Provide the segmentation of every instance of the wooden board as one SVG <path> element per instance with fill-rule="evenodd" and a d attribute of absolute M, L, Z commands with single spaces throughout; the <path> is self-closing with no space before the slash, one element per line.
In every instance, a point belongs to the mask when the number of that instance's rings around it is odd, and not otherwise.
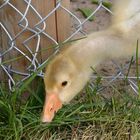
<path fill-rule="evenodd" d="M 57 40 L 58 42 L 62 42 L 67 39 L 70 35 L 70 26 L 71 28 L 70 24 L 71 26 L 70 19 L 70 14 L 64 10 L 64 9 L 60 7 L 57 11 L 56 14 L 56 20 L 57 26 L 56 24 L 57 28 Z M 62 6 L 65 7 L 65 8 L 70 10 L 70 1 L 68 0 L 65 0 L 61 1 Z"/>

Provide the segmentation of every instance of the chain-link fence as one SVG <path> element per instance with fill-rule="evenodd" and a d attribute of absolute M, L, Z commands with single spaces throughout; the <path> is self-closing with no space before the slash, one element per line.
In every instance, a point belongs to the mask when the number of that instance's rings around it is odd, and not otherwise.
<path fill-rule="evenodd" d="M 0 24 L 1 28 L 1 36 L 0 61 L 0 66 L 1 72 L 4 72 L 4 76 L 5 74 L 11 90 L 13 85 L 19 86 L 21 82 L 29 78 L 32 72 L 34 72 L 44 65 L 52 56 L 56 54 L 59 49 L 59 44 L 58 38 L 55 37 L 46 30 L 46 27 L 51 28 L 46 22 L 55 14 L 55 19 L 57 10 L 63 10 L 63 14 L 65 14 L 70 17 L 70 21 L 74 21 L 72 24 L 66 25 L 72 28 L 69 32 L 69 37 L 67 34 L 65 38 L 61 39 L 62 42 L 66 42 L 69 41 L 80 33 L 81 35 L 85 36 L 86 34 L 83 29 L 83 27 L 88 21 L 91 17 L 96 15 L 100 10 L 104 9 L 108 14 L 112 15 L 112 12 L 103 4 L 103 0 L 99 0 L 98 3 L 91 14 L 88 17 L 81 21 L 79 17 L 65 5 L 62 3 L 70 0 L 57 0 L 59 1 L 52 0 L 49 2 L 56 1 L 54 6 L 47 14 L 45 13 L 42 14 L 36 7 L 33 0 L 24 0 L 20 1 L 20 2 L 16 1 L 6 0 L 0 0 L 0 8 L 1 20 Z M 106 75 L 101 75 L 102 78 L 101 81 L 105 81 L 105 85 L 98 88 L 99 91 L 111 85 L 117 80 L 127 79 L 127 85 L 132 88 L 135 93 L 138 93 L 137 79 L 138 77 L 134 75 L 129 75 L 129 69 L 132 61 L 122 65 L 122 66 L 112 60 L 111 65 L 114 65 L 116 70 L 112 74 Z M 28 63 L 24 69 L 24 71 L 20 70 L 24 68 L 18 69 L 20 66 L 20 62 L 16 62 L 22 58 L 24 58 L 24 62 Z M 45 46 L 41 50 L 40 46 L 42 46 L 42 39 L 51 41 L 51 45 Z M 43 60 L 39 58 L 40 52 L 41 54 L 44 49 L 44 54 L 48 57 Z M 32 10 L 33 16 L 37 18 L 37 22 L 32 22 L 32 17 L 30 14 Z M 18 20 L 17 25 L 12 18 L 14 18 L 15 12 Z M 41 70 L 37 75 L 43 78 L 43 71 Z M 92 78 L 95 79 L 99 76 L 93 74 Z M 23 37 L 21 41 L 20 37 L 25 35 L 25 33 L 27 37 Z M 94 86 L 94 82 L 90 84 L 93 89 Z M 59 25 L 63 25 L 64 21 L 61 21 Z M 6 42 L 3 41 L 2 38 L 6 38 Z M 17 80 L 19 74 L 21 80 Z M 18 28 L 15 33 L 14 28 Z M 51 49 L 47 46 L 51 46 L 52 51 L 49 50 Z M 42 1 L 40 3 L 48 4 Z M 9 19 L 12 22 L 9 25 Z M 35 46 L 33 50 L 31 46 Z M 53 31 L 53 22 L 52 25 L 52 29 Z M 16 57 L 13 55 L 18 54 Z M 22 3 L 25 5 L 22 7 Z M 46 5 L 46 11 L 48 6 Z M 63 26 L 62 28 L 68 28 Z M 17 2 L 19 3 L 17 7 Z M 14 11 L 12 15 L 12 10 Z M 9 18 L 4 18 L 7 16 Z M 68 19 L 63 19 L 66 20 Z"/>

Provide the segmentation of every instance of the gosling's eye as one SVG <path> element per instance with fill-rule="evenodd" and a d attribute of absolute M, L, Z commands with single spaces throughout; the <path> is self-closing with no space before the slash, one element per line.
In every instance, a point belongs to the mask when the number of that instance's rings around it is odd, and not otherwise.
<path fill-rule="evenodd" d="M 68 83 L 67 81 L 63 81 L 61 85 L 63 86 L 61 87 L 65 87 Z"/>

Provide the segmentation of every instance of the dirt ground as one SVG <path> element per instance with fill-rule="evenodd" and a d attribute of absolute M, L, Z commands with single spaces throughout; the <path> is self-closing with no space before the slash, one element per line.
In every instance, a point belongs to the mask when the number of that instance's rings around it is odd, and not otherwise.
<path fill-rule="evenodd" d="M 95 14 L 94 19 L 93 21 L 88 21 L 83 25 L 83 29 L 86 33 L 90 33 L 92 32 L 101 30 L 106 28 L 110 25 L 111 19 L 111 15 L 108 11 L 103 8 L 102 8 Z M 74 14 L 79 18 L 82 23 L 85 19 L 81 12 L 77 9 L 82 8 L 88 8 L 93 9 L 93 12 L 98 6 L 96 4 L 92 4 L 91 1 L 92 0 L 71 0 L 71 9 Z M 110 0 L 111 3 L 112 0 Z M 74 24 L 76 24 L 75 22 Z"/>
<path fill-rule="evenodd" d="M 87 33 L 88 34 L 92 32 L 98 31 L 107 28 L 109 25 L 110 27 L 111 20 L 111 16 L 113 15 L 103 8 L 101 8 L 95 15 L 95 17 L 93 21 L 87 21 L 83 26 L 83 31 Z M 119 67 L 121 68 L 125 68 L 127 64 L 128 66 L 131 59 L 132 58 L 128 58 L 128 59 L 115 60 L 115 64 L 112 60 L 102 63 L 96 70 L 99 76 L 111 76 L 116 75 L 119 71 Z M 86 19 L 78 9 L 81 8 L 88 8 L 93 9 L 93 12 L 97 7 L 97 5 L 91 3 L 91 0 L 71 0 L 71 7 L 73 12 L 80 20 L 82 22 Z M 124 82 L 124 80 L 122 80 L 118 79 L 120 80 L 116 80 L 110 85 L 106 87 L 101 93 L 105 95 L 105 97 L 109 97 L 113 94 L 112 91 L 112 85 L 116 87 L 120 92 L 125 92 L 127 89 L 127 92 L 132 93 L 130 94 L 134 93 L 128 82 Z M 135 76 L 135 67 L 136 67 L 135 63 L 133 63 L 131 69 L 131 70 L 129 73 L 130 76 Z M 104 86 L 108 85 L 108 84 L 111 79 L 106 79 L 102 81 L 102 85 Z M 77 25 L 77 21 L 73 21 L 73 26 L 75 26 Z M 126 74 L 128 72 L 128 68 L 126 68 L 123 72 Z M 112 4 L 116 0 L 109 0 Z M 80 35 L 78 34 L 77 36 L 79 37 Z"/>

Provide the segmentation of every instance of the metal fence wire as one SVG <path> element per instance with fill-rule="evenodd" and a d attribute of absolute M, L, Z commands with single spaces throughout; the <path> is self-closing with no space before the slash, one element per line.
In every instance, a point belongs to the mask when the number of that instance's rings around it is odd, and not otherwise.
<path fill-rule="evenodd" d="M 32 0 L 23 0 L 26 6 L 22 11 L 14 5 L 12 3 L 10 0 L 4 0 L 1 2 L 0 0 L 0 12 L 1 12 L 3 8 L 8 7 L 12 8 L 18 15 L 20 18 L 18 25 L 23 30 L 21 30 L 13 37 L 6 27 L 3 23 L 2 18 L 0 22 L 1 29 L 6 35 L 8 39 L 8 46 L 10 46 L 6 49 L 0 49 L 0 68 L 8 78 L 7 82 L 9 83 L 9 87 L 12 91 L 12 87 L 21 85 L 19 84 L 24 81 L 30 77 L 32 72 L 34 72 L 40 68 L 53 56 L 56 54 L 59 49 L 59 44 L 57 40 L 52 37 L 45 29 L 47 25 L 46 21 L 48 20 L 51 15 L 59 9 L 63 9 L 66 13 L 70 15 L 71 19 L 75 20 L 77 24 L 74 25 L 75 30 L 71 31 L 72 32 L 70 36 L 66 38 L 66 39 L 62 41 L 65 42 L 69 41 L 79 33 L 80 33 L 84 36 L 86 36 L 86 34 L 83 29 L 83 25 L 87 23 L 89 19 L 99 11 L 102 9 L 106 10 L 110 14 L 112 14 L 112 11 L 103 5 L 103 0 L 99 0 L 98 5 L 93 11 L 90 16 L 81 21 L 73 12 L 65 7 L 62 2 L 66 0 L 58 0 L 54 9 L 53 9 L 46 15 L 45 16 L 38 12 L 38 11 L 34 6 L 32 3 Z M 110 86 L 117 80 L 121 80 L 125 78 L 126 78 L 126 75 L 124 71 L 129 69 L 130 65 L 130 63 L 124 64 L 121 66 L 116 62 L 112 61 L 112 64 L 115 65 L 116 69 L 115 74 L 113 73 L 110 75 L 106 75 L 108 76 L 101 75 L 102 79 L 106 84 L 98 88 L 98 91 L 104 90 L 105 88 Z M 13 69 L 9 63 L 7 65 L 4 60 L 4 57 L 14 50 L 15 51 L 16 51 L 30 63 L 30 65 L 26 68 L 26 72 L 23 72 Z M 55 47 L 55 50 L 45 61 L 41 62 L 39 61 L 37 56 L 39 55 L 40 45 L 42 34 L 48 39 L 52 41 L 57 47 Z M 22 45 L 24 46 L 30 55 L 28 55 L 18 47 L 17 46 L 15 42 L 26 30 L 27 30 L 33 33 L 27 38 L 22 41 Z M 138 94 L 137 76 L 127 75 L 127 78 L 128 85 L 134 92 Z M 28 19 L 27 15 L 30 10 L 34 11 L 34 15 L 39 18 L 39 22 L 32 26 L 32 29 L 29 25 L 30 20 Z M 32 51 L 32 50 L 28 45 L 30 41 L 34 39 L 35 37 L 36 39 L 35 46 L 35 51 Z M 90 85 L 93 90 L 94 88 L 94 82 L 98 75 L 94 74 L 92 76 L 93 81 Z M 14 78 L 13 74 L 21 75 L 23 79 L 19 80 L 18 80 Z M 37 75 L 42 78 L 44 74 L 42 70 L 41 69 L 40 71 Z M 12 59 L 16 59 L 13 55 Z M 2 48 L 2 43 L 0 47 Z M 15 61 L 11 62 L 14 63 Z"/>

